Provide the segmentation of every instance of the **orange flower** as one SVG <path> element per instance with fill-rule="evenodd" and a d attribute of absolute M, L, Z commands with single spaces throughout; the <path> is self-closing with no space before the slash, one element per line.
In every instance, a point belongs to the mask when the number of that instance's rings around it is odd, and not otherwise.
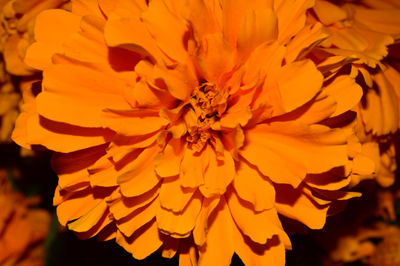
<path fill-rule="evenodd" d="M 37 204 L 37 198 L 26 198 L 18 192 L 12 190 L 7 180 L 6 174 L 4 170 L 0 170 L 0 206 L 1 210 L 0 217 L 0 264 L 10 266 L 16 265 L 37 266 L 44 265 L 44 240 L 48 232 L 50 224 L 50 216 L 48 212 L 40 209 L 33 209 L 28 207 Z"/>
<path fill-rule="evenodd" d="M 363 92 L 351 77 L 337 72 L 338 65 L 319 68 L 307 57 L 313 47 L 327 37 L 320 23 L 306 23 L 306 10 L 313 6 L 313 1 L 236 1 L 193 0 L 187 1 L 160 0 L 146 1 L 77 0 L 72 2 L 72 12 L 59 9 L 44 11 L 37 18 L 35 28 L 35 42 L 28 48 L 25 61 L 29 66 L 43 71 L 43 80 L 25 92 L 23 111 L 18 120 L 13 139 L 22 146 L 42 145 L 54 151 L 53 167 L 60 177 L 54 200 L 60 222 L 82 237 L 91 237 L 98 234 L 104 239 L 114 239 L 136 258 L 141 259 L 159 249 L 164 257 L 173 257 L 178 251 L 180 265 L 229 265 L 234 251 L 247 265 L 260 264 L 284 265 L 285 247 L 290 249 L 290 242 L 281 224 L 278 214 L 297 220 L 314 229 L 323 227 L 329 206 L 336 201 L 359 195 L 340 191 L 351 182 L 343 167 L 349 164 L 347 139 L 355 133 L 332 124 L 358 104 Z"/>

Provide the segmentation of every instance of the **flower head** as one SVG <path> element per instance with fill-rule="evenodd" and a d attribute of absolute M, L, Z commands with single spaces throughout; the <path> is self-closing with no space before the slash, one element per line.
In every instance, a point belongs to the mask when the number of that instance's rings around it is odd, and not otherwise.
<path fill-rule="evenodd" d="M 91 237 L 98 234 L 104 239 L 114 239 L 135 257 L 141 259 L 160 249 L 164 257 L 172 257 L 178 251 L 181 264 L 228 265 L 234 252 L 238 254 L 245 264 L 284 264 L 285 247 L 290 249 L 290 242 L 282 226 L 278 214 L 301 222 L 314 229 L 322 228 L 331 203 L 357 195 L 340 190 L 351 182 L 343 168 L 353 160 L 348 153 L 348 138 L 355 133 L 333 123 L 358 104 L 363 92 L 352 77 L 338 72 L 338 65 L 318 68 L 308 56 L 313 47 L 327 37 L 320 23 L 306 23 L 306 11 L 313 6 L 314 1 L 218 1 L 208 0 L 174 1 L 170 0 L 136 1 L 72 1 L 72 12 L 59 9 L 44 11 L 37 18 L 35 28 L 35 42 L 28 48 L 25 61 L 29 66 L 43 71 L 43 81 L 34 84 L 32 92 L 25 95 L 24 113 L 19 117 L 13 137 L 22 146 L 41 145 L 56 152 L 53 158 L 53 167 L 60 177 L 54 200 L 60 222 L 84 237 Z"/>

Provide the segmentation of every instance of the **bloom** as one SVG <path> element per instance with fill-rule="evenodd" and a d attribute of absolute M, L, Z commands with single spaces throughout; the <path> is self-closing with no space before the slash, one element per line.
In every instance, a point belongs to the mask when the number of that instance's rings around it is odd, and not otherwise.
<path fill-rule="evenodd" d="M 290 242 L 282 226 L 278 214 L 301 222 L 315 230 L 323 227 L 330 204 L 358 195 L 342 191 L 351 181 L 344 168 L 350 163 L 348 141 L 355 132 L 335 123 L 357 105 L 362 96 L 362 90 L 352 77 L 338 72 L 338 65 L 319 67 L 308 56 L 314 46 L 327 37 L 320 23 L 306 21 L 306 11 L 313 6 L 314 1 L 218 1 L 208 0 L 174 1 L 170 0 L 136 1 L 72 1 L 72 12 L 56 9 L 42 12 L 37 18 L 34 31 L 36 41 L 27 50 L 25 61 L 29 66 L 43 71 L 43 79 L 33 84 L 24 96 L 23 112 L 18 119 L 13 139 L 22 146 L 42 145 L 54 151 L 53 166 L 60 179 L 54 198 L 60 222 L 84 238 L 99 234 L 102 239 L 114 239 L 135 257 L 141 259 L 160 249 L 164 257 L 172 257 L 178 252 L 181 265 L 228 265 L 234 252 L 238 254 L 245 264 L 265 264 L 284 265 L 284 248 L 290 248 Z"/>

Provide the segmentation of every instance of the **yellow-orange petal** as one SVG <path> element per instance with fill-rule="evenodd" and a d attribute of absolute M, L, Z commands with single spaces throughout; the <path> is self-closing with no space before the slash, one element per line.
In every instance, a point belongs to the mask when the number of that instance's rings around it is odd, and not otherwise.
<path fill-rule="evenodd" d="M 176 213 L 182 212 L 186 206 L 196 190 L 195 188 L 184 188 L 182 187 L 178 177 L 176 178 L 168 178 L 164 179 L 161 187 L 159 196 L 160 204 L 164 209 L 172 211 Z"/>
<path fill-rule="evenodd" d="M 296 34 L 304 27 L 306 19 L 306 10 L 310 8 L 314 5 L 314 0 L 299 0 L 301 1 L 293 0 L 278 0 L 274 2 L 274 9 L 279 19 L 278 29 L 279 33 L 278 39 L 280 43 L 286 43 L 292 37 Z"/>
<path fill-rule="evenodd" d="M 92 194 L 92 191 L 88 188 L 83 190 L 75 192 L 59 192 L 62 198 L 64 198 L 62 202 L 58 204 L 57 211 L 57 216 L 59 220 L 60 224 L 66 226 L 67 222 L 78 218 L 84 215 L 96 206 L 103 200 L 101 198 L 95 199 Z M 66 196 L 63 195 L 66 194 Z"/>
<path fill-rule="evenodd" d="M 275 235 L 282 233 L 283 231 L 277 212 L 275 208 L 273 208 L 259 212 L 255 212 L 255 211 L 249 203 L 242 200 L 237 196 L 236 191 L 230 189 L 226 195 L 226 200 L 232 217 L 236 224 L 243 234 L 249 237 L 255 242 L 261 245 L 267 243 L 267 240 L 272 238 Z"/>
<path fill-rule="evenodd" d="M 98 222 L 108 214 L 108 209 L 107 205 L 104 200 L 101 200 L 95 207 L 89 211 L 84 215 L 78 219 L 68 224 L 68 228 L 76 232 L 86 232 L 93 228 Z"/>
<path fill-rule="evenodd" d="M 280 93 L 282 98 L 282 102 L 284 107 L 287 112 L 289 112 L 299 107 L 307 102 L 313 98 L 320 90 L 322 85 L 323 77 L 321 73 L 317 69 L 311 60 L 304 60 L 289 64 L 283 67 L 280 72 L 278 78 L 278 84 Z"/>
<path fill-rule="evenodd" d="M 143 135 L 151 133 L 157 131 L 161 128 L 168 124 L 168 120 L 160 117 L 157 112 L 145 110 L 138 109 L 134 110 L 134 109 L 122 111 L 117 110 L 113 110 L 107 109 L 103 114 L 103 125 L 117 132 L 122 135 L 129 136 Z"/>
<path fill-rule="evenodd" d="M 156 215 L 157 223 L 160 231 L 166 234 L 170 235 L 174 237 L 180 238 L 189 236 L 193 229 L 195 225 L 197 217 L 200 211 L 202 203 L 202 198 L 201 194 L 197 191 L 192 197 L 185 208 L 179 213 L 175 213 L 169 210 L 163 208 L 159 208 Z"/>
<path fill-rule="evenodd" d="M 246 57 L 252 52 L 254 48 L 263 43 L 267 42 L 271 42 L 277 38 L 278 34 L 278 19 L 275 13 L 272 9 L 249 9 L 245 10 L 240 22 L 237 38 L 237 49 L 240 57 Z"/>
<path fill-rule="evenodd" d="M 110 15 L 105 26 L 104 33 L 105 40 L 108 46 L 115 47 L 121 46 L 139 53 L 152 56 L 154 58 L 158 61 L 163 62 L 163 60 L 170 61 L 162 53 L 146 28 L 145 24 L 140 19 L 139 14 L 135 14 L 125 9 L 118 8 Z"/>
<path fill-rule="evenodd" d="M 209 221 L 207 223 L 207 238 L 205 243 L 199 249 L 199 265 L 230 265 L 232 257 L 234 252 L 233 235 L 233 227 L 235 226 L 224 197 L 222 197 L 212 214 Z"/>
<path fill-rule="evenodd" d="M 134 197 L 130 197 L 128 198 L 121 195 L 120 191 L 116 191 L 109 197 L 106 200 L 110 209 L 110 211 L 117 220 L 123 219 L 125 217 L 141 208 L 150 204 L 157 197 L 158 197 L 160 186 L 156 186 L 151 190 L 138 196 Z"/>
<path fill-rule="evenodd" d="M 183 141 L 179 138 L 180 139 L 171 139 L 165 147 L 163 151 L 157 155 L 154 159 L 155 170 L 159 176 L 163 177 L 167 177 L 179 175 L 181 162 L 183 157 L 183 153 L 185 148 Z"/>
<path fill-rule="evenodd" d="M 208 226 L 210 216 L 218 205 L 220 201 L 220 197 L 214 197 L 212 198 L 204 198 L 202 202 L 201 210 L 197 218 L 195 226 L 193 230 L 193 234 L 194 242 L 195 242 L 197 246 L 203 246 L 205 243 L 207 238 L 207 234 L 209 225 Z"/>
<path fill-rule="evenodd" d="M 209 145 L 207 145 L 206 150 L 208 154 L 209 161 L 208 166 L 204 174 L 204 184 L 199 187 L 202 194 L 206 197 L 212 197 L 216 195 L 223 195 L 225 192 L 227 187 L 231 182 L 235 174 L 235 167 L 233 159 L 230 153 L 226 151 L 224 151 L 223 155 L 217 156 L 216 151 Z"/>
<path fill-rule="evenodd" d="M 324 25 L 329 25 L 338 22 L 347 18 L 347 15 L 345 10 L 340 7 L 329 2 L 324 0 L 316 0 L 313 9 L 319 19 Z"/>
<path fill-rule="evenodd" d="M 277 198 L 276 199 L 276 206 L 278 213 L 285 216 L 290 218 L 301 222 L 307 226 L 312 229 L 320 229 L 324 226 L 327 212 L 329 205 L 321 206 L 314 203 L 300 190 L 295 190 L 289 186 L 283 185 L 278 187 L 275 185 Z"/>
<path fill-rule="evenodd" d="M 158 199 L 156 198 L 148 204 L 142 207 L 138 208 L 133 211 L 128 215 L 116 221 L 117 228 L 127 237 L 131 236 L 138 230 L 143 226 L 152 220 L 156 215 L 160 207 L 159 204 Z M 113 215 L 115 213 L 111 212 Z"/>
<path fill-rule="evenodd" d="M 307 173 L 320 173 L 329 170 L 334 167 L 345 165 L 347 161 L 346 139 L 342 132 L 320 125 L 316 125 L 308 126 L 294 122 L 276 122 L 268 125 L 262 124 L 248 131 L 246 137 L 247 145 L 239 152 L 243 157 L 258 168 L 264 175 L 269 177 L 273 182 L 290 184 L 296 188 L 304 178 Z"/>
<path fill-rule="evenodd" d="M 188 99 L 193 89 L 198 86 L 198 82 L 193 71 L 186 66 L 191 64 L 177 64 L 173 69 L 167 69 L 161 68 L 156 65 L 154 69 L 153 75 L 156 80 L 162 80 L 167 87 L 168 91 L 171 95 L 177 99 L 184 101 Z"/>
<path fill-rule="evenodd" d="M 59 180 L 58 185 L 61 187 L 59 188 L 70 191 L 75 189 L 74 188 L 86 186 L 89 181 L 89 174 L 86 168 L 93 166 L 94 163 L 105 153 L 104 149 L 104 145 L 91 148 L 70 153 L 66 154 L 62 154 L 58 153 L 54 154 L 52 160 L 52 167 L 54 171 L 58 174 Z"/>
<path fill-rule="evenodd" d="M 36 19 L 34 31 L 35 39 L 39 44 L 35 45 L 33 50 L 28 49 L 25 59 L 25 63 L 30 66 L 42 70 L 51 64 L 51 58 L 53 54 L 60 50 L 60 46 L 74 34 L 75 34 L 79 31 L 81 17 L 61 9 L 55 9 L 51 10 L 44 10 Z M 58 29 L 62 28 L 62 30 Z M 45 51 L 45 53 L 41 52 Z"/>
<path fill-rule="evenodd" d="M 351 180 L 350 176 L 346 176 L 344 172 L 344 168 L 342 167 L 337 167 L 339 168 L 334 168 L 331 170 L 325 173 L 317 174 L 311 174 L 307 175 L 304 181 L 309 186 L 313 188 L 317 188 L 317 189 L 333 191 L 335 190 L 339 190 L 345 187 L 349 184 Z"/>
<path fill-rule="evenodd" d="M 57 94 L 53 93 L 43 92 L 37 96 L 36 101 L 38 113 L 43 116 L 51 120 L 70 124 L 78 126 L 89 127 L 102 127 L 101 119 L 102 111 L 101 106 L 97 106 L 92 103 L 88 103 L 87 99 L 69 97 L 64 95 Z"/>
<path fill-rule="evenodd" d="M 384 33 L 389 34 L 393 36 L 399 37 L 400 33 L 400 30 L 398 26 L 400 23 L 400 19 L 398 15 L 399 8 L 375 9 L 359 8 L 355 8 L 354 16 L 354 20 L 358 23 L 367 28 L 375 31 Z"/>
<path fill-rule="evenodd" d="M 270 181 L 255 169 L 249 165 L 245 162 L 241 162 L 239 167 L 236 172 L 236 175 L 233 181 L 233 186 L 239 197 L 249 203 L 251 203 L 255 211 L 259 212 L 273 208 L 275 200 L 275 191 L 273 186 Z"/>
<path fill-rule="evenodd" d="M 196 151 L 187 147 L 185 150 L 183 159 L 181 163 L 180 181 L 182 186 L 186 188 L 194 188 L 198 187 L 204 183 L 204 173 L 207 166 L 209 162 L 204 160 L 205 155 L 205 151 L 200 152 L 196 152 Z"/>
<path fill-rule="evenodd" d="M 337 104 L 335 112 L 331 116 L 336 116 L 341 114 L 349 110 L 355 106 L 360 100 L 363 94 L 362 88 L 351 78 L 347 76 L 338 76 L 334 81 L 324 88 L 324 91 L 329 95 L 333 96 Z"/>
<path fill-rule="evenodd" d="M 229 72 L 233 67 L 234 65 L 232 49 L 231 49 L 226 41 L 223 37 L 222 33 L 217 32 L 212 34 L 206 35 L 202 41 L 202 48 L 197 56 L 197 61 L 199 65 L 201 72 L 202 76 L 209 82 L 218 84 L 219 79 L 223 73 Z"/>
<path fill-rule="evenodd" d="M 361 110 L 361 116 L 364 123 L 366 131 L 372 131 L 373 134 L 382 135 L 395 132 L 399 127 L 399 116 L 400 118 L 399 109 L 398 96 L 395 89 L 397 85 L 396 81 L 400 80 L 400 77 L 394 69 L 390 68 L 384 72 L 380 72 L 373 76 L 373 80 L 377 83 L 377 87 L 366 91 L 364 95 L 363 103 Z M 393 73 L 387 77 L 385 73 Z"/>
<path fill-rule="evenodd" d="M 152 189 L 159 183 L 159 179 L 156 174 L 154 168 L 153 161 L 154 157 L 158 152 L 158 147 L 156 146 L 151 147 L 142 151 L 126 166 L 119 171 L 119 175 L 117 179 L 118 183 L 120 186 L 122 194 L 127 197 L 131 197 L 138 196 Z"/>
<path fill-rule="evenodd" d="M 287 52 L 285 56 L 286 62 L 290 63 L 296 60 L 301 60 L 317 45 L 322 41 L 328 37 L 328 34 L 324 32 L 323 27 L 321 23 L 314 23 L 316 24 L 307 25 L 297 34 L 294 37 L 287 46 Z"/>
<path fill-rule="evenodd" d="M 94 187 L 111 187 L 116 186 L 118 185 L 117 181 L 117 177 L 118 173 L 114 165 L 108 155 L 104 155 L 106 156 L 101 157 L 96 163 L 86 169 L 89 175 L 90 186 Z"/>
<path fill-rule="evenodd" d="M 318 123 L 332 116 L 336 109 L 337 103 L 333 96 L 330 96 L 323 92 L 310 102 L 298 110 L 292 113 L 293 119 L 303 123 L 309 124 L 313 124 Z"/>
<path fill-rule="evenodd" d="M 16 142 L 21 144 L 21 146 L 28 147 L 31 145 L 39 144 L 54 151 L 66 153 L 104 144 L 110 140 L 114 134 L 112 131 L 100 129 L 101 128 L 86 128 L 69 125 L 64 123 L 54 122 L 39 116 L 34 113 L 24 113 L 16 120 L 16 128 L 13 132 L 12 139 Z"/>
<path fill-rule="evenodd" d="M 127 238 L 117 231 L 116 242 L 121 246 L 127 251 L 132 254 L 133 257 L 137 259 L 143 259 L 145 258 L 154 252 L 162 245 L 162 241 L 160 238 L 159 233 L 155 219 L 154 219 L 142 227 L 134 233 L 131 237 Z"/>
<path fill-rule="evenodd" d="M 269 1 L 258 1 L 250 0 L 252 1 L 238 0 L 227 0 L 222 3 L 222 29 L 224 37 L 229 43 L 231 47 L 235 47 L 238 36 L 239 27 L 244 14 L 248 9 L 258 10 L 273 9 L 273 1 L 267 0 Z"/>
<path fill-rule="evenodd" d="M 150 2 L 148 9 L 141 14 L 141 18 L 146 27 L 151 35 L 153 36 L 154 40 L 165 54 L 171 58 L 179 62 L 184 62 L 186 55 L 184 44 L 184 37 L 187 30 L 188 30 L 183 19 L 177 16 L 167 5 L 165 1 L 157 1 L 153 2 Z M 173 31 L 169 30 L 173 27 Z"/>

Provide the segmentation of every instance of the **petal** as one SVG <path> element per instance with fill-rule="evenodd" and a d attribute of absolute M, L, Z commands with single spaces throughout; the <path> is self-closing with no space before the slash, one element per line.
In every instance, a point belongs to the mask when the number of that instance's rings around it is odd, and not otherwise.
<path fill-rule="evenodd" d="M 216 197 L 212 198 L 204 198 L 202 202 L 201 210 L 198 216 L 195 226 L 193 230 L 193 237 L 195 242 L 197 246 L 203 246 L 206 242 L 209 225 L 209 219 L 215 209 L 218 205 L 220 201 L 220 197 Z"/>
<path fill-rule="evenodd" d="M 375 82 L 378 85 L 372 89 L 368 89 L 364 96 L 362 103 L 361 116 L 366 128 L 366 131 L 372 131 L 373 134 L 380 135 L 388 134 L 396 131 L 399 126 L 399 105 L 397 100 L 398 98 L 391 80 L 396 81 L 392 75 L 390 80 L 384 74 L 380 72 L 372 77 Z"/>
<path fill-rule="evenodd" d="M 96 16 L 102 17 L 103 15 L 100 10 L 98 1 L 96 0 L 74 0 L 72 3 L 72 8 L 71 6 L 72 13 L 81 15 L 82 16 L 94 14 L 96 14 Z"/>
<path fill-rule="evenodd" d="M 127 237 L 131 236 L 138 230 L 143 226 L 152 220 L 156 215 L 160 207 L 159 204 L 158 199 L 156 198 L 148 204 L 140 208 L 136 209 L 131 213 L 129 215 L 117 220 L 116 224 L 119 230 Z"/>
<path fill-rule="evenodd" d="M 156 186 L 151 190 L 138 196 L 134 197 L 127 198 L 122 196 L 120 192 L 115 192 L 115 194 L 110 196 L 107 200 L 108 205 L 113 216 L 118 220 L 122 219 L 130 214 L 135 212 L 139 209 L 149 205 L 149 203 L 153 201 L 158 196 L 160 187 Z"/>
<path fill-rule="evenodd" d="M 65 154 L 58 153 L 54 154 L 52 160 L 52 168 L 57 174 L 59 178 L 59 185 L 61 189 L 70 190 L 74 187 L 83 183 L 89 182 L 89 174 L 87 169 L 93 165 L 101 156 L 105 154 L 105 145 L 100 146 Z"/>
<path fill-rule="evenodd" d="M 183 188 L 180 183 L 178 178 L 167 178 L 169 179 L 164 179 L 160 190 L 160 194 L 159 198 L 161 207 L 167 210 L 177 213 L 182 212 L 187 205 L 189 201 L 192 197 L 196 189 L 192 188 Z"/>
<path fill-rule="evenodd" d="M 91 103 L 88 103 L 87 99 L 78 98 L 74 98 L 63 95 L 51 93 L 43 92 L 37 96 L 36 100 L 38 113 L 46 118 L 54 121 L 61 122 L 78 126 L 89 127 L 101 127 L 101 106 L 97 106 Z"/>
<path fill-rule="evenodd" d="M 51 59 L 52 55 L 61 49 L 61 45 L 79 30 L 81 17 L 61 9 L 53 9 L 51 10 L 46 10 L 40 13 L 36 19 L 34 31 L 35 38 L 38 43 L 34 47 L 32 51 L 29 47 L 25 59 L 26 65 L 42 70 L 51 64 Z"/>
<path fill-rule="evenodd" d="M 204 176 L 205 168 L 207 167 L 208 161 L 206 163 L 204 159 L 203 160 L 205 151 L 199 153 L 187 147 L 186 147 L 183 159 L 181 165 L 180 179 L 182 187 L 187 188 L 195 188 L 203 184 L 204 184 Z"/>
<path fill-rule="evenodd" d="M 159 179 L 156 174 L 154 169 L 153 160 L 158 151 L 158 146 L 154 146 L 151 148 L 145 149 L 139 154 L 126 166 L 119 171 L 119 175 L 117 179 L 118 183 L 120 186 L 122 194 L 127 197 L 131 197 L 138 196 L 152 189 L 159 183 Z"/>
<path fill-rule="evenodd" d="M 332 116 L 336 116 L 341 114 L 349 110 L 355 106 L 360 100 L 363 94 L 362 88 L 351 78 L 347 76 L 338 76 L 334 81 L 324 88 L 324 91 L 329 95 L 333 96 L 337 103 L 336 110 Z"/>
<path fill-rule="evenodd" d="M 346 140 L 344 135 L 341 131 L 333 130 L 321 125 L 306 126 L 295 122 L 277 122 L 275 123 L 259 125 L 253 129 L 248 130 L 246 139 L 247 143 L 240 152 L 243 157 L 258 168 L 262 174 L 269 177 L 273 182 L 290 184 L 294 187 L 298 186 L 307 173 L 320 173 L 329 170 L 334 167 L 345 165 L 347 161 L 347 157 Z"/>
<path fill-rule="evenodd" d="M 185 208 L 179 213 L 175 213 L 169 210 L 163 208 L 159 208 L 156 217 L 158 226 L 160 231 L 173 237 L 181 238 L 189 236 L 193 229 L 195 225 L 197 217 L 201 209 L 202 202 L 202 198 L 201 194 L 197 192 L 193 196 Z"/>
<path fill-rule="evenodd" d="M 247 9 L 244 13 L 242 18 L 240 22 L 238 34 L 237 39 L 237 48 L 239 53 L 243 56 L 249 55 L 255 47 L 261 44 L 266 42 L 270 42 L 276 39 L 278 34 L 278 21 L 277 17 L 275 13 L 272 9 Z"/>
<path fill-rule="evenodd" d="M 183 153 L 185 148 L 182 140 L 180 139 L 171 139 L 165 147 L 163 152 L 159 153 L 154 159 L 155 169 L 158 175 L 162 177 L 167 177 L 179 175 L 181 162 L 183 157 Z"/>
<path fill-rule="evenodd" d="M 168 7 L 164 1 L 154 1 L 149 3 L 149 8 L 141 14 L 141 17 L 148 30 L 153 37 L 158 45 L 168 56 L 177 61 L 182 62 L 185 60 L 186 54 L 184 43 L 184 38 L 187 28 L 183 19 L 178 17 Z"/>
<path fill-rule="evenodd" d="M 254 210 L 258 212 L 273 208 L 275 200 L 275 191 L 273 186 L 269 180 L 264 177 L 255 169 L 250 166 L 245 162 L 243 160 L 236 172 L 236 175 L 233 181 L 233 186 L 239 197 L 254 206 Z"/>
<path fill-rule="evenodd" d="M 140 19 L 139 14 L 135 14 L 127 10 L 118 8 L 109 16 L 104 31 L 105 40 L 108 46 L 113 47 L 121 46 L 132 50 L 141 54 L 148 54 L 157 60 L 163 62 L 166 56 L 162 54 L 162 53 L 148 31 L 144 23 Z"/>
<path fill-rule="evenodd" d="M 155 219 L 154 219 L 142 227 L 134 233 L 131 237 L 127 238 L 123 236 L 120 232 L 117 232 L 116 242 L 120 245 L 127 251 L 132 254 L 133 257 L 140 260 L 145 258 L 156 251 L 162 244 L 157 226 Z"/>
<path fill-rule="evenodd" d="M 323 77 L 321 73 L 317 69 L 311 60 L 306 60 L 302 61 L 296 62 L 286 65 L 281 70 L 278 77 L 278 84 L 280 92 L 282 98 L 282 102 L 286 111 L 289 112 L 299 107 L 312 99 L 320 90 L 322 85 Z"/>
<path fill-rule="evenodd" d="M 161 68 L 156 65 L 154 69 L 154 73 L 153 74 L 155 79 L 164 81 L 170 94 L 177 99 L 184 101 L 188 99 L 194 88 L 198 86 L 198 82 L 195 76 L 194 70 L 189 69 L 189 67 L 185 64 L 178 64 L 172 69 L 165 69 Z"/>
<path fill-rule="evenodd" d="M 87 171 L 89 175 L 90 185 L 93 187 L 99 186 L 100 187 L 111 187 L 116 186 L 118 185 L 117 181 L 117 177 L 118 173 L 115 168 L 114 165 L 108 155 L 106 155 L 101 158 L 93 165 L 88 168 Z"/>
<path fill-rule="evenodd" d="M 268 239 L 270 239 L 275 235 L 284 234 L 276 209 L 274 208 L 260 212 L 255 212 L 251 205 L 246 202 L 239 199 L 236 193 L 231 189 L 226 196 L 230 212 L 237 226 L 243 234 L 251 238 L 251 240 L 259 244 L 266 244 Z"/>
<path fill-rule="evenodd" d="M 86 232 L 93 228 L 97 223 L 109 213 L 107 205 L 104 201 L 100 201 L 96 206 L 84 215 L 78 219 L 68 224 L 68 228 L 73 231 L 78 232 Z"/>
<path fill-rule="evenodd" d="M 71 152 L 103 144 L 109 141 L 114 134 L 112 131 L 96 128 L 87 128 L 79 127 L 57 122 L 51 121 L 34 113 L 27 113 L 22 115 L 17 119 L 16 124 L 17 131 L 15 129 L 12 137 L 17 143 L 21 143 L 22 146 L 31 145 L 42 145 L 51 150 L 66 153 Z"/>
<path fill-rule="evenodd" d="M 290 218 L 301 222 L 307 226 L 312 229 L 320 229 L 324 226 L 326 218 L 327 211 L 329 206 L 319 206 L 314 203 L 305 195 L 299 189 L 295 190 L 289 186 L 283 185 L 281 186 L 275 186 L 277 198 L 276 199 L 276 206 L 278 213 L 285 216 Z"/>
<path fill-rule="evenodd" d="M 234 222 L 233 221 L 227 205 L 223 197 L 222 197 L 218 205 L 213 212 L 207 224 L 208 224 L 207 237 L 206 242 L 199 249 L 199 265 L 230 265 L 233 254 L 234 254 L 233 233 Z"/>
<path fill-rule="evenodd" d="M 220 22 L 222 14 L 222 10 L 220 5 L 218 1 L 213 0 L 209 1 L 199 0 L 187 0 L 186 10 L 185 8 L 182 13 L 186 20 L 191 22 L 191 27 L 193 27 L 194 34 L 195 40 L 201 40 L 205 35 L 214 33 L 220 30 L 221 24 Z M 197 15 L 202 13 L 202 16 Z"/>
<path fill-rule="evenodd" d="M 223 74 L 232 70 L 233 66 L 233 54 L 231 49 L 221 33 L 217 32 L 212 34 L 206 35 L 202 41 L 201 46 L 199 53 L 196 58 L 199 65 L 202 78 L 206 79 L 209 82 L 218 84 L 220 78 Z"/>
<path fill-rule="evenodd" d="M 290 40 L 291 37 L 295 35 L 304 27 L 306 19 L 306 10 L 310 8 L 314 5 L 315 0 L 278 0 L 274 2 L 274 8 L 276 12 L 279 19 L 279 42 L 284 43 Z"/>
<path fill-rule="evenodd" d="M 304 181 L 308 184 L 307 185 L 313 188 L 317 188 L 317 189 L 333 191 L 336 190 L 340 190 L 350 184 L 351 178 L 344 173 L 344 171 L 343 167 L 337 167 L 339 168 L 334 168 L 331 170 L 325 173 L 317 174 L 308 174 Z"/>
<path fill-rule="evenodd" d="M 345 10 L 338 6 L 331 3 L 327 1 L 321 0 L 316 0 L 313 9 L 317 16 L 320 21 L 325 25 L 329 25 L 338 22 L 347 18 L 347 15 Z"/>
<path fill-rule="evenodd" d="M 199 187 L 202 194 L 206 197 L 212 197 L 216 195 L 223 195 L 225 192 L 227 187 L 231 182 L 235 174 L 235 167 L 233 159 L 229 152 L 224 151 L 222 157 L 218 157 L 214 149 L 207 145 L 206 151 L 209 155 L 209 162 L 208 167 L 204 175 L 204 184 Z"/>
<path fill-rule="evenodd" d="M 273 1 L 241 0 L 227 0 L 222 3 L 222 22 L 224 38 L 228 41 L 231 47 L 235 47 L 238 36 L 238 32 L 240 27 L 240 24 L 244 15 L 248 9 L 257 10 L 267 10 L 273 8 Z"/>
<path fill-rule="evenodd" d="M 57 210 L 57 216 L 59 221 L 61 225 L 66 226 L 67 222 L 81 217 L 86 214 L 95 207 L 103 201 L 102 199 L 94 199 L 92 192 L 89 188 L 84 190 L 75 192 L 70 192 L 65 195 L 65 192 L 58 192 L 61 196 L 62 202 L 58 205 Z"/>
<path fill-rule="evenodd" d="M 375 31 L 384 33 L 392 35 L 399 36 L 400 32 L 398 25 L 400 24 L 400 19 L 398 15 L 399 9 L 400 8 L 377 9 L 355 8 L 354 19 L 359 23 L 369 29 L 373 29 Z"/>
<path fill-rule="evenodd" d="M 337 102 L 333 96 L 330 96 L 324 93 L 321 93 L 314 99 L 310 102 L 301 108 L 306 108 L 302 114 L 302 110 L 297 110 L 300 112 L 293 112 L 293 116 L 300 116 L 293 118 L 296 120 L 303 123 L 309 124 L 313 124 L 318 123 L 332 116 L 336 112 L 337 108 Z M 342 101 L 341 99 L 338 101 Z M 301 113 L 300 115 L 297 113 Z"/>
<path fill-rule="evenodd" d="M 307 25 L 297 34 L 294 37 L 287 46 L 287 52 L 285 56 L 286 62 L 290 63 L 296 60 L 300 60 L 304 58 L 313 48 L 327 38 L 328 34 L 324 30 L 323 26 L 319 23 L 314 23 L 316 24 Z"/>
<path fill-rule="evenodd" d="M 103 114 L 103 125 L 117 132 L 121 135 L 128 136 L 145 135 L 157 131 L 163 127 L 168 124 L 168 120 L 160 117 L 157 112 L 142 109 L 122 111 L 107 109 Z"/>

